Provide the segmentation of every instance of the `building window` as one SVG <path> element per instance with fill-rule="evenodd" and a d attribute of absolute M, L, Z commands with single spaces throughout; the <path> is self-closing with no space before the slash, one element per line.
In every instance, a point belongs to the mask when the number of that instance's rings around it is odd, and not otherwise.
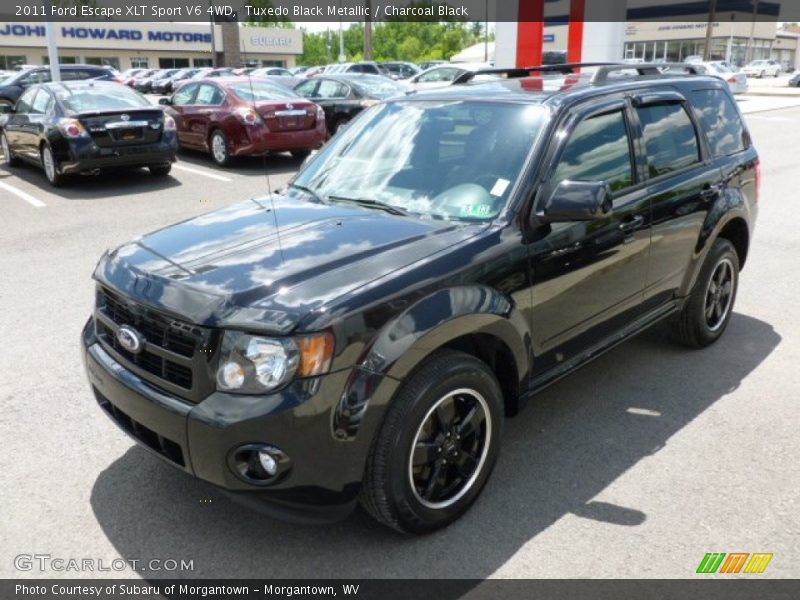
<path fill-rule="evenodd" d="M 7 70 L 11 70 L 18 66 L 26 63 L 26 57 L 24 56 L 9 55 L 7 56 L 0 55 L 0 69 Z"/>
<path fill-rule="evenodd" d="M 85 57 L 85 63 L 90 65 L 105 66 L 111 67 L 116 70 L 120 70 L 120 63 L 118 58 L 112 57 Z"/>
<path fill-rule="evenodd" d="M 146 58 L 135 57 L 130 59 L 131 68 L 141 68 L 148 69 L 148 59 Z"/>
<path fill-rule="evenodd" d="M 211 67 L 213 66 L 211 58 L 193 58 L 193 67 Z"/>
<path fill-rule="evenodd" d="M 279 67 L 286 68 L 286 60 L 261 60 L 261 67 Z"/>
<path fill-rule="evenodd" d="M 58 56 L 59 64 L 76 64 L 80 63 L 80 58 L 77 56 Z M 43 64 L 49 65 L 49 56 L 42 56 Z"/>
<path fill-rule="evenodd" d="M 189 58 L 165 58 L 159 57 L 159 68 L 163 69 L 176 68 L 189 68 Z"/>

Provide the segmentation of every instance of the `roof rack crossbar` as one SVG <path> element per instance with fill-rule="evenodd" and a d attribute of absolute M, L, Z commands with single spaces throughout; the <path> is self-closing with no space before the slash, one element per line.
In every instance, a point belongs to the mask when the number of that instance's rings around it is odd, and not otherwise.
<path fill-rule="evenodd" d="M 635 70 L 638 76 L 642 76 L 663 75 L 665 70 L 672 69 L 682 69 L 693 75 L 701 74 L 694 64 L 683 63 L 663 63 L 617 63 L 601 66 L 593 73 L 591 83 L 600 83 L 606 81 L 610 73 L 628 70 Z"/>

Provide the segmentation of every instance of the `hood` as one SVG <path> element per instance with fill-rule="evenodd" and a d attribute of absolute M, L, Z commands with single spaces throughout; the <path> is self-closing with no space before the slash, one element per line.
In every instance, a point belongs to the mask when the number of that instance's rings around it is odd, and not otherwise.
<path fill-rule="evenodd" d="M 328 205 L 275 194 L 272 198 L 247 201 L 167 227 L 121 246 L 101 259 L 95 272 L 95 279 L 138 301 L 175 314 L 200 325 L 237 328 L 281 334 L 289 333 L 311 311 L 328 311 L 337 301 L 375 280 L 477 234 L 485 225 L 397 216 L 377 210 L 339 205 Z"/>

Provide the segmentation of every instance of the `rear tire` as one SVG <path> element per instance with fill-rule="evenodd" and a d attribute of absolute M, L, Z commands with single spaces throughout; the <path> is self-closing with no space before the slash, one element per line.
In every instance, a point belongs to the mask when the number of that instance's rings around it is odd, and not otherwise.
<path fill-rule="evenodd" d="M 216 129 L 212 133 L 209 139 L 209 145 L 212 158 L 217 165 L 224 167 L 231 165 L 232 160 L 229 149 L 227 137 L 222 130 Z"/>
<path fill-rule="evenodd" d="M 48 144 L 44 144 L 41 149 L 41 162 L 44 170 L 45 176 L 51 186 L 56 187 L 62 186 L 65 178 L 58 170 L 58 165 L 50 147 Z"/>
<path fill-rule="evenodd" d="M 162 165 L 148 165 L 148 168 L 152 176 L 157 177 L 163 177 L 169 174 L 171 170 L 171 164 L 167 163 Z"/>
<path fill-rule="evenodd" d="M 0 139 L 0 145 L 2 146 L 3 156 L 4 163 L 9 167 L 14 167 L 19 165 L 20 159 L 14 155 L 11 149 L 7 138 L 5 132 L 2 132 Z"/>
<path fill-rule="evenodd" d="M 467 353 L 445 350 L 433 354 L 405 384 L 389 406 L 367 461 L 360 500 L 365 509 L 378 521 L 401 532 L 427 533 L 448 525 L 465 513 L 480 493 L 496 462 L 500 446 L 504 413 L 501 390 L 495 376 L 485 363 Z"/>
<path fill-rule="evenodd" d="M 291 155 L 296 159 L 300 160 L 304 160 L 310 155 L 311 151 L 309 150 L 293 150 L 292 152 L 291 150 Z"/>
<path fill-rule="evenodd" d="M 716 239 L 704 263 L 693 289 L 682 310 L 672 324 L 673 337 L 679 342 L 693 348 L 702 348 L 710 345 L 719 339 L 727 327 L 731 317 L 738 287 L 739 262 L 737 253 L 731 242 L 725 239 Z"/>

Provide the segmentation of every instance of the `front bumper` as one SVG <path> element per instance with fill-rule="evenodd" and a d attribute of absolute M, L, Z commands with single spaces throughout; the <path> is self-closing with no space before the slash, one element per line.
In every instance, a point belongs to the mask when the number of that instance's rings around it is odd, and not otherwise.
<path fill-rule="evenodd" d="M 354 369 L 294 382 L 279 392 L 262 396 L 248 396 L 215 392 L 196 404 L 163 392 L 126 369 L 109 355 L 95 337 L 91 319 L 82 333 L 82 346 L 85 368 L 95 398 L 106 414 L 141 446 L 185 472 L 219 487 L 237 501 L 284 520 L 307 523 L 332 522 L 346 517 L 355 506 L 365 463 L 373 435 L 380 423 L 381 409 L 397 388 L 394 380 Z M 228 465 L 228 457 L 238 447 L 251 443 L 265 443 L 283 450 L 291 460 L 291 467 L 284 477 L 270 485 L 254 485 L 240 479 Z M 357 436 L 344 436 L 334 431 L 335 411 L 349 387 L 348 402 L 360 390 L 369 390 L 371 395 L 382 400 L 376 402 L 378 409 L 364 412 Z"/>

